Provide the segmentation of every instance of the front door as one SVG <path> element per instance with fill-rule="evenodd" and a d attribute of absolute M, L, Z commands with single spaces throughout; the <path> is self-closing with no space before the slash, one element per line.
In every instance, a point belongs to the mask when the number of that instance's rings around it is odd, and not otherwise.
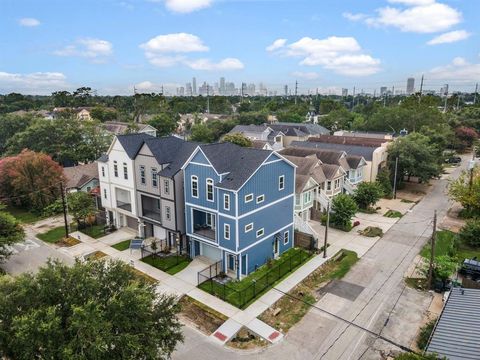
<path fill-rule="evenodd" d="M 275 236 L 273 248 L 274 256 L 275 258 L 279 256 L 279 239 L 276 237 Z"/>
<path fill-rule="evenodd" d="M 198 241 L 194 241 L 194 257 L 200 255 L 200 243 Z"/>
<path fill-rule="evenodd" d="M 236 268 L 235 263 L 235 256 L 231 254 L 228 254 L 228 270 L 231 271 L 235 272 Z"/>

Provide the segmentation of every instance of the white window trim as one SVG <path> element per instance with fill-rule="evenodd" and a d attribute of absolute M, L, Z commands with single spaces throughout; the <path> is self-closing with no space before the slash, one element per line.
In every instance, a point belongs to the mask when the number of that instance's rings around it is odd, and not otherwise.
<path fill-rule="evenodd" d="M 214 197 L 215 199 L 214 192 L 214 183 L 213 179 L 209 178 L 207 178 L 206 181 L 206 200 L 210 202 L 214 202 Z M 208 188 L 210 184 L 212 189 L 211 193 L 212 197 L 211 199 L 208 198 L 209 194 Z"/>
<path fill-rule="evenodd" d="M 224 208 L 224 209 L 229 211 L 230 209 L 230 195 L 228 194 L 224 194 L 223 198 L 224 200 L 223 204 Z M 228 204 L 228 206 L 224 206 L 227 204 Z"/>
<path fill-rule="evenodd" d="M 257 238 L 262 237 L 264 234 L 264 228 L 260 228 L 262 229 L 257 230 L 256 235 Z"/>
<path fill-rule="evenodd" d="M 230 240 L 230 225 L 228 224 L 224 224 L 224 237 L 226 240 Z M 228 238 L 227 235 L 227 231 L 228 233 Z"/>
<path fill-rule="evenodd" d="M 117 161 L 114 161 L 113 164 L 114 173 L 114 177 L 118 177 L 116 178 L 120 177 L 118 175 L 118 165 Z"/>
<path fill-rule="evenodd" d="M 285 231 L 284 234 L 283 244 L 286 245 L 288 244 L 290 240 L 289 231 Z M 287 241 L 284 240 L 287 239 Z"/>
<path fill-rule="evenodd" d="M 286 176 L 282 175 L 280 177 L 279 175 L 278 183 L 278 187 L 279 191 L 284 190 L 285 188 L 285 177 Z"/>
<path fill-rule="evenodd" d="M 159 184 L 159 177 L 157 172 L 157 168 L 151 168 L 152 183 L 152 187 L 154 188 L 158 188 Z M 156 185 L 154 183 L 155 181 Z"/>
<path fill-rule="evenodd" d="M 258 204 L 263 203 L 265 199 L 265 195 L 263 194 L 258 196 L 257 195 L 256 202 Z"/>
<path fill-rule="evenodd" d="M 245 195 L 244 199 L 245 203 L 247 203 L 253 201 L 254 198 L 253 193 L 252 193 Z M 248 197 L 249 199 L 249 200 L 247 199 Z"/>
<path fill-rule="evenodd" d="M 198 184 L 198 177 L 194 175 L 192 175 L 191 178 L 191 185 L 190 183 L 191 189 L 191 196 L 194 198 L 198 198 L 199 193 Z M 196 184 L 196 195 L 194 195 L 194 189 L 193 185 L 194 181 Z"/>
<path fill-rule="evenodd" d="M 253 223 L 248 223 L 250 224 L 246 224 L 244 228 L 244 232 L 247 233 L 253 230 Z"/>

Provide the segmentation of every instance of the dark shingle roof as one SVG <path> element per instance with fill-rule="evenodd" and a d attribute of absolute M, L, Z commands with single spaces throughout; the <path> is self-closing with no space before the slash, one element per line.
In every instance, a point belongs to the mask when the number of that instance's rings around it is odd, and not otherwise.
<path fill-rule="evenodd" d="M 340 167 L 341 166 L 330 164 L 322 164 L 321 166 L 327 180 L 331 180 L 334 179 Z"/>
<path fill-rule="evenodd" d="M 101 157 L 96 160 L 99 162 L 108 162 L 108 160 L 109 158 L 107 154 L 103 154 L 100 156 Z"/>
<path fill-rule="evenodd" d="M 143 144 L 145 140 L 150 139 L 154 139 L 154 137 L 150 135 L 143 133 L 134 133 L 136 134 L 118 135 L 117 138 L 121 144 L 130 159 L 134 159 Z"/>
<path fill-rule="evenodd" d="M 390 142 L 390 140 L 381 139 L 377 138 L 357 137 L 352 136 L 330 135 L 319 135 L 321 136 L 313 137 L 309 138 L 308 141 L 314 142 L 329 143 L 333 143 L 351 145 L 355 145 L 373 147 L 377 147 L 381 146 L 386 143 Z"/>
<path fill-rule="evenodd" d="M 215 169 L 220 174 L 229 173 L 218 185 L 222 188 L 233 190 L 238 190 L 245 182 L 258 168 L 273 151 L 240 147 L 240 146 L 228 142 L 204 145 L 199 146 Z"/>
<path fill-rule="evenodd" d="M 281 131 L 286 135 L 289 136 L 302 136 L 313 135 L 330 134 L 329 130 L 317 124 L 300 123 L 296 123 L 278 122 L 280 123 L 271 124 L 268 126 L 274 130 Z"/>
<path fill-rule="evenodd" d="M 283 156 L 288 160 L 297 166 L 296 170 L 295 189 L 296 193 L 301 193 L 310 178 L 312 178 L 319 184 L 323 183 L 326 179 L 326 178 L 319 160 L 315 158 L 310 158 L 291 156 Z"/>
<path fill-rule="evenodd" d="M 354 155 L 361 156 L 368 161 L 372 161 L 373 153 L 376 149 L 375 147 L 362 146 L 356 145 L 339 144 L 331 143 L 327 143 L 308 141 L 293 141 L 289 146 L 295 147 L 310 148 L 317 149 L 330 150 L 343 151 L 347 153 L 347 155 Z"/>
<path fill-rule="evenodd" d="M 363 158 L 360 156 L 352 155 L 348 155 L 346 159 L 350 168 L 353 169 L 357 169 L 359 166 Z"/>
<path fill-rule="evenodd" d="M 461 288 L 452 288 L 451 292 L 446 303 L 435 328 L 427 348 L 428 352 L 435 353 L 450 360 L 471 359 L 480 359 L 480 313 L 479 309 L 480 301 L 480 289 Z"/>

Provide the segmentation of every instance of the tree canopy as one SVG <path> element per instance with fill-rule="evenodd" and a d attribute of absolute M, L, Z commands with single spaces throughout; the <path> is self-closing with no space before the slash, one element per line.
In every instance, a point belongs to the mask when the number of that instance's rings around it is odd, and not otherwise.
<path fill-rule="evenodd" d="M 223 137 L 223 141 L 226 142 L 230 142 L 243 147 L 251 147 L 252 145 L 252 141 L 244 136 L 243 134 L 239 133 L 235 133 L 233 134 L 228 134 Z"/>
<path fill-rule="evenodd" d="M 10 247 L 16 243 L 23 241 L 25 234 L 23 229 L 19 223 L 14 217 L 3 210 L 2 205 L 0 205 L 0 262 L 2 262 L 9 257 L 10 253 Z"/>
<path fill-rule="evenodd" d="M 128 265 L 118 261 L 105 262 L 96 260 L 83 263 L 78 261 L 71 267 L 58 262 L 50 262 L 36 274 L 23 274 L 17 277 L 0 277 L 0 357 L 15 359 L 168 359 L 178 342 L 182 340 L 181 326 L 176 316 L 179 309 L 174 298 L 156 293 L 154 285 L 148 284 L 134 273 Z"/>

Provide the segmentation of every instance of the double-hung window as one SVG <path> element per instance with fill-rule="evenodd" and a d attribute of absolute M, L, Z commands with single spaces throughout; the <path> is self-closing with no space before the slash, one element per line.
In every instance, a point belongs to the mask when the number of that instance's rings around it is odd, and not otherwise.
<path fill-rule="evenodd" d="M 125 163 L 123 163 L 123 167 L 124 179 L 127 180 L 128 180 L 128 171 L 127 164 Z"/>
<path fill-rule="evenodd" d="M 230 240 L 230 225 L 228 224 L 224 224 L 224 237 L 226 240 Z"/>
<path fill-rule="evenodd" d="M 214 201 L 214 196 L 213 183 L 214 183 L 212 179 L 210 179 L 210 178 L 206 180 L 206 192 L 207 200 L 210 201 Z"/>
<path fill-rule="evenodd" d="M 226 210 L 230 210 L 230 195 L 228 194 L 224 194 L 224 209 Z"/>
<path fill-rule="evenodd" d="M 193 175 L 191 177 L 191 196 L 195 198 L 198 198 L 198 177 Z"/>
<path fill-rule="evenodd" d="M 112 162 L 114 163 L 114 176 L 117 177 L 118 177 L 118 166 L 117 161 Z"/>
<path fill-rule="evenodd" d="M 170 193 L 170 183 L 168 179 L 166 179 L 163 181 L 164 185 L 164 193 L 167 195 L 171 194 Z"/>
<path fill-rule="evenodd" d="M 146 185 L 146 179 L 145 166 L 141 165 L 143 166 L 140 166 L 140 182 L 142 185 Z"/>
<path fill-rule="evenodd" d="M 158 186 L 158 178 L 157 169 L 155 168 L 151 168 L 152 185 L 152 187 L 157 188 Z"/>
<path fill-rule="evenodd" d="M 165 216 L 167 221 L 170 221 L 171 219 L 171 210 L 170 206 L 166 206 L 165 209 Z"/>
<path fill-rule="evenodd" d="M 105 167 L 103 166 L 101 167 L 102 171 L 102 177 L 105 177 Z"/>
<path fill-rule="evenodd" d="M 279 176 L 278 186 L 279 190 L 283 190 L 285 187 L 285 177 L 286 176 L 283 175 Z"/>
<path fill-rule="evenodd" d="M 289 231 L 285 231 L 287 232 L 284 232 L 284 245 L 288 244 L 289 240 Z"/>

